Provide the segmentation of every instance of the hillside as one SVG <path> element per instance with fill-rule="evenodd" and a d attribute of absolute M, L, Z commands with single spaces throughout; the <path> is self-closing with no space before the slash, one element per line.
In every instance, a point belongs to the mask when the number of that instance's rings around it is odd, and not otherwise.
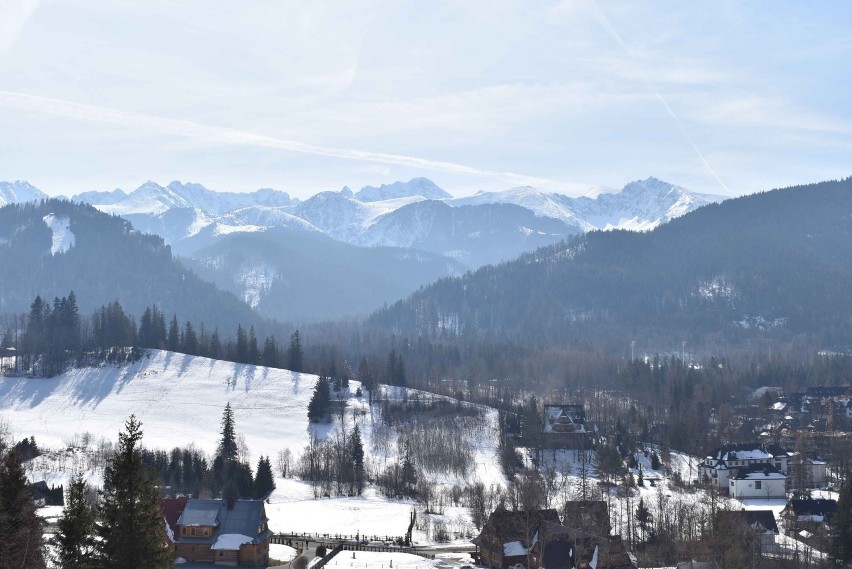
<path fill-rule="evenodd" d="M 60 449 L 83 446 L 85 432 L 93 448 L 102 438 L 115 441 L 126 419 L 133 413 L 142 421 L 146 448 L 168 450 L 192 445 L 208 453 L 215 452 L 220 436 L 220 422 L 226 402 L 233 407 L 237 434 L 244 437 L 253 467 L 261 454 L 275 458 L 281 450 L 290 449 L 297 460 L 313 435 L 321 440 L 339 435 L 339 422 L 310 424 L 307 419 L 307 407 L 317 376 L 232 363 L 162 351 L 150 351 L 139 361 L 128 366 L 76 369 L 51 379 L 0 378 L 0 414 L 17 438 L 33 435 L 43 448 Z M 303 531 L 355 534 L 403 535 L 414 502 L 384 498 L 371 485 L 361 497 L 343 497 L 315 500 L 308 482 L 277 476 L 278 487 L 267 507 L 271 528 L 277 532 Z M 398 432 L 403 421 L 392 427 L 382 420 L 383 409 L 395 402 L 426 400 L 430 395 L 412 390 L 391 389 L 373 394 L 378 401 L 372 406 L 352 393 L 359 386 L 354 381 L 344 396 L 347 430 L 357 421 L 363 437 L 367 465 L 372 474 L 399 460 Z M 497 420 L 496 411 L 482 409 L 476 428 L 463 435 L 463 443 L 469 446 L 470 468 L 465 476 L 451 474 L 445 466 L 439 473 L 418 466 L 422 475 L 440 484 L 466 484 L 476 480 L 503 485 L 493 433 Z M 49 456 L 35 462 L 33 476 L 45 476 L 50 484 L 66 481 L 71 472 L 58 470 L 66 459 Z M 452 526 L 469 524 L 462 508 L 448 508 L 447 523 Z M 88 477 L 97 483 L 100 469 L 93 465 Z M 469 423 L 469 418 L 461 416 L 456 420 Z M 83 456 L 76 456 L 75 463 L 82 463 Z"/>
<path fill-rule="evenodd" d="M 487 267 L 458 279 L 445 279 L 374 315 L 370 322 L 397 333 L 435 337 L 443 335 L 485 335 L 536 345 L 570 345 L 622 354 L 632 340 L 638 341 L 642 350 L 663 351 L 680 348 L 683 340 L 693 349 L 714 350 L 717 346 L 744 343 L 748 338 L 766 336 L 814 347 L 852 347 L 852 300 L 847 293 L 852 271 L 852 179 L 772 191 L 708 205 L 646 233 L 621 231 L 595 232 L 540 250 L 496 267 Z"/>
<path fill-rule="evenodd" d="M 246 232 L 223 236 L 212 245 L 195 252 L 187 263 L 201 276 L 224 290 L 232 291 L 260 313 L 281 320 L 307 321 L 368 314 L 384 304 L 397 301 L 419 287 L 449 275 L 462 274 L 464 266 L 452 260 L 433 253 L 386 247 L 358 247 L 333 240 L 321 234 L 295 230 L 276 229 L 262 232 Z"/>
<path fill-rule="evenodd" d="M 160 237 L 138 233 L 126 220 L 103 213 L 90 206 L 59 200 L 47 200 L 23 205 L 10 205 L 0 208 L 0 261 L 4 268 L 0 276 L 0 311 L 7 313 L 26 312 L 37 294 L 49 300 L 75 292 L 80 310 L 85 315 L 113 300 L 118 300 L 129 314 L 138 317 L 146 307 L 156 304 L 167 314 L 178 313 L 181 318 L 231 331 L 240 323 L 247 325 L 260 322 L 260 318 L 230 293 L 225 293 L 203 281 L 173 258 L 170 249 Z"/>

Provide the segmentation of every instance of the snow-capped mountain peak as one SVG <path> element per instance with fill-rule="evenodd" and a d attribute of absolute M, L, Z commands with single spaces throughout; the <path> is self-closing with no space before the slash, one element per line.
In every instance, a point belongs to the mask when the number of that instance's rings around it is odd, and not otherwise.
<path fill-rule="evenodd" d="M 17 180 L 13 182 L 0 181 L 0 206 L 15 203 L 21 203 L 40 200 L 48 196 L 24 180 Z"/>
<path fill-rule="evenodd" d="M 364 187 L 354 195 L 355 199 L 364 202 L 371 202 L 410 197 L 421 197 L 427 199 L 445 199 L 452 198 L 452 196 L 429 179 L 421 177 L 412 179 L 407 182 L 398 181 L 390 184 L 384 184 L 379 187 L 369 186 Z"/>

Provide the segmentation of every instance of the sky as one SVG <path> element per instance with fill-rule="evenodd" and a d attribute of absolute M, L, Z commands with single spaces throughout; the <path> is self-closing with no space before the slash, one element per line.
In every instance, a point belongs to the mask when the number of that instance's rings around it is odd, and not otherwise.
<path fill-rule="evenodd" d="M 148 180 L 196 182 L 219 191 L 248 191 L 268 186 L 304 198 L 320 191 L 428 177 L 456 196 L 526 185 L 572 195 L 654 176 L 699 192 L 728 196 L 848 176 L 852 167 L 852 2 L 565 0 L 528 2 L 499 0 L 322 2 L 102 1 L 0 0 L 0 180 L 26 179 L 50 195 L 135 188 Z"/>

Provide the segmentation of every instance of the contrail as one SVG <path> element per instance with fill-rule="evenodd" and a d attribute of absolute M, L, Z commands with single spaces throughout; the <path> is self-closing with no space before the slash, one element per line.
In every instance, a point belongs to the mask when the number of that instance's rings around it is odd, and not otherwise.
<path fill-rule="evenodd" d="M 678 126 L 685 139 L 687 140 L 709 173 L 713 176 L 726 192 L 726 194 L 730 194 L 729 189 L 712 168 L 686 129 L 682 122 L 661 94 L 650 80 L 644 70 L 639 66 L 639 70 L 644 81 L 647 86 L 655 95 Z M 633 55 L 631 50 L 612 25 L 610 21 L 600 9 L 595 0 L 590 0 L 599 21 L 604 28 L 621 46 L 626 51 L 629 57 Z"/>
<path fill-rule="evenodd" d="M 528 185 L 578 192 L 586 191 L 587 186 L 579 184 L 509 172 L 486 170 L 451 162 L 431 160 L 412 156 L 315 145 L 234 129 L 207 125 L 190 121 L 94 106 L 17 92 L 0 91 L 0 105 L 21 110 L 52 114 L 72 119 L 111 124 L 165 134 L 200 139 L 216 143 L 271 148 L 307 154 L 417 168 L 505 180 L 513 184 Z"/>

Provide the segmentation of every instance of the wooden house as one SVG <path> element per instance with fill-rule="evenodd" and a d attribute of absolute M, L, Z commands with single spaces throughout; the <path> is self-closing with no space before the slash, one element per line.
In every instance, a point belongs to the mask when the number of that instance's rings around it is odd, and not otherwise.
<path fill-rule="evenodd" d="M 170 533 L 174 543 L 176 555 L 190 562 L 203 561 L 219 564 L 255 567 L 266 566 L 269 559 L 269 544 L 272 533 L 268 528 L 264 502 L 260 500 L 205 500 L 189 499 L 185 503 L 181 512 Z M 166 505 L 163 510 L 168 525 L 171 505 Z"/>
<path fill-rule="evenodd" d="M 584 407 L 580 405 L 565 405 L 545 404 L 543 410 L 543 444 L 544 448 L 573 449 L 586 449 L 591 448 L 594 441 L 595 427 L 586 423 Z"/>
<path fill-rule="evenodd" d="M 549 509 L 526 511 L 510 511 L 503 508 L 499 508 L 490 515 L 481 532 L 472 542 L 479 547 L 480 563 L 493 569 L 508 569 L 514 566 L 521 566 L 527 569 L 540 569 L 540 556 L 532 550 L 539 539 L 544 522 L 559 524 L 559 517 L 556 509 Z"/>

